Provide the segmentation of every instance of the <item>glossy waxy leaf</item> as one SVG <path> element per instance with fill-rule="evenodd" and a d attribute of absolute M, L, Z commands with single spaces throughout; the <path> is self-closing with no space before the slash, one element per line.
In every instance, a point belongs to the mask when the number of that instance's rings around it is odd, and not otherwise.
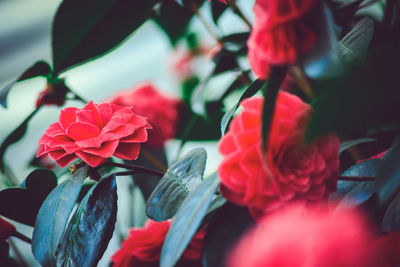
<path fill-rule="evenodd" d="M 39 111 L 40 107 L 38 108 L 37 108 L 28 115 L 20 125 L 9 134 L 3 142 L 0 147 L 0 169 L 3 173 L 4 171 L 4 157 L 5 153 L 9 146 L 15 143 L 23 137 L 27 129 L 29 121 L 33 118 L 38 111 Z"/>
<path fill-rule="evenodd" d="M 247 88 L 241 96 L 238 102 L 231 108 L 226 112 L 221 121 L 221 136 L 223 136 L 224 135 L 231 120 L 233 115 L 237 109 L 241 101 L 254 95 L 260 90 L 263 85 L 265 85 L 265 81 L 261 80 L 256 80 Z"/>
<path fill-rule="evenodd" d="M 218 187 L 219 181 L 217 174 L 213 174 L 212 176 L 206 179 L 191 192 L 187 196 L 178 210 L 163 244 L 160 261 L 160 266 L 163 267 L 174 266 L 181 256 L 181 255 L 196 233 L 213 199 L 214 194 Z"/>
<path fill-rule="evenodd" d="M 207 156 L 206 151 L 202 148 L 195 148 L 176 162 L 168 169 L 163 177 L 160 181 L 147 201 L 146 206 L 146 214 L 152 219 L 156 221 L 164 221 L 173 217 L 188 194 L 201 183 L 203 177 Z"/>
<path fill-rule="evenodd" d="M 38 169 L 31 172 L 21 185 L 22 186 L 9 188 L 0 191 L 0 213 L 1 215 L 22 223 L 29 225 L 34 226 L 37 215 L 40 208 L 47 195 L 57 186 L 57 178 L 52 171 L 42 169 Z"/>
<path fill-rule="evenodd" d="M 204 267 L 209 267 L 226 266 L 226 259 L 235 244 L 249 228 L 254 225 L 254 221 L 249 214 L 247 207 L 240 207 L 228 202 L 216 212 L 215 216 L 211 220 L 207 228 L 207 231 L 204 242 L 203 255 L 203 263 Z"/>
<path fill-rule="evenodd" d="M 7 106 L 7 98 L 8 94 L 16 82 L 32 78 L 39 76 L 45 76 L 43 77 L 49 76 L 52 72 L 52 70 L 50 66 L 47 62 L 42 61 L 38 61 L 23 73 L 14 81 L 10 83 L 0 90 L 0 105 L 1 105 L 6 108 Z"/>
<path fill-rule="evenodd" d="M 115 176 L 111 176 L 105 178 L 91 188 L 75 212 L 64 234 L 57 250 L 57 266 L 96 266 L 106 249 L 114 231 L 117 211 L 117 188 Z"/>
<path fill-rule="evenodd" d="M 32 252 L 38 262 L 45 266 L 54 266 L 56 263 L 55 255 L 57 247 L 66 227 L 68 220 L 81 190 L 82 185 L 87 175 L 88 167 L 84 167 L 79 169 L 65 181 L 55 188 L 47 197 L 39 211 L 34 228 L 32 240 Z"/>
<path fill-rule="evenodd" d="M 55 72 L 58 73 L 72 66 L 102 55 L 119 44 L 123 41 L 149 18 L 153 8 L 157 1 L 153 0 L 139 1 L 141 0 L 64 0 L 58 9 L 53 24 L 52 42 L 53 64 Z"/>

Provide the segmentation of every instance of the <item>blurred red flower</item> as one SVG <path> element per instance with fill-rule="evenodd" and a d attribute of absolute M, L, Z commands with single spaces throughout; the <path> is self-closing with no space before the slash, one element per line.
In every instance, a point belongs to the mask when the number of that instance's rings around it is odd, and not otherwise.
<path fill-rule="evenodd" d="M 334 267 L 339 266 L 344 267 L 367 266 L 368 261 L 367 248 L 372 239 L 371 231 L 367 222 L 363 216 L 354 210 L 336 212 L 330 215 L 325 208 L 317 210 L 304 208 L 300 206 L 292 206 L 265 216 L 254 228 L 249 231 L 234 249 L 228 261 L 228 267 L 237 267 L 248 266 L 255 267 L 268 266 L 291 267 Z"/>
<path fill-rule="evenodd" d="M 0 241 L 2 241 L 8 239 L 8 238 L 16 233 L 16 227 L 12 224 L 0 217 Z"/>
<path fill-rule="evenodd" d="M 130 106 L 136 114 L 146 117 L 153 128 L 149 133 L 148 143 L 145 143 L 151 147 L 162 147 L 167 140 L 173 138 L 175 134 L 178 121 L 180 102 L 179 100 L 167 97 L 159 93 L 151 83 L 143 83 L 134 87 L 129 90 L 118 93 L 110 100 L 108 102 L 123 106 Z"/>
<path fill-rule="evenodd" d="M 68 89 L 65 85 L 63 80 L 62 80 L 57 83 L 51 84 L 47 84 L 46 88 L 41 92 L 40 93 L 36 101 L 35 106 L 38 107 L 42 105 L 53 105 L 62 106 L 65 102 L 66 95 L 68 91 Z"/>
<path fill-rule="evenodd" d="M 268 148 L 264 156 L 261 150 L 261 117 L 264 98 L 258 97 L 245 100 L 241 104 L 243 110 L 233 119 L 229 130 L 221 140 L 219 146 L 219 151 L 223 156 L 223 160 L 219 167 L 218 171 L 221 181 L 221 191 L 227 199 L 239 205 L 248 206 L 253 216 L 257 217 L 260 213 L 269 211 L 276 208 L 289 201 L 303 201 L 307 203 L 313 203 L 327 197 L 329 193 L 336 190 L 339 162 L 338 150 L 339 146 L 339 139 L 334 135 L 321 137 L 309 144 L 303 144 L 304 134 L 313 109 L 296 96 L 285 92 L 279 92 L 269 135 Z"/>
<path fill-rule="evenodd" d="M 170 226 L 171 221 L 157 222 L 149 220 L 143 228 L 135 228 L 131 230 L 128 238 L 122 243 L 122 247 L 113 255 L 111 260 L 114 264 L 113 267 L 124 267 L 135 266 L 142 267 L 159 266 L 159 263 L 162 246 Z M 205 232 L 200 230 L 193 238 L 184 252 L 180 261 L 187 260 L 194 261 L 196 262 L 191 262 L 191 266 L 201 266 L 201 254 Z"/>
<path fill-rule="evenodd" d="M 131 108 L 108 103 L 96 105 L 91 101 L 86 106 L 81 109 L 70 107 L 61 110 L 59 121 L 49 126 L 45 133 L 39 141 L 40 146 L 37 157 L 47 154 L 52 157 L 62 168 L 78 157 L 89 165 L 95 167 L 103 163 L 113 155 L 119 158 L 131 160 L 138 158 L 141 143 L 147 141 L 147 129 L 151 128 L 150 124 L 142 117 L 134 114 Z"/>
<path fill-rule="evenodd" d="M 367 254 L 370 258 L 369 262 L 369 266 L 390 267 L 396 267 L 400 266 L 400 232 L 392 232 L 380 237 L 372 242 L 369 247 Z"/>
<path fill-rule="evenodd" d="M 255 4 L 253 9 L 256 17 L 251 34 L 248 41 L 248 57 L 252 68 L 257 76 L 264 79 L 268 77 L 271 65 L 288 65 L 296 63 L 301 55 L 307 52 L 314 44 L 316 40 L 316 32 L 311 25 L 314 23 L 311 19 L 318 10 L 316 7 L 320 1 L 314 0 L 256 0 Z"/>

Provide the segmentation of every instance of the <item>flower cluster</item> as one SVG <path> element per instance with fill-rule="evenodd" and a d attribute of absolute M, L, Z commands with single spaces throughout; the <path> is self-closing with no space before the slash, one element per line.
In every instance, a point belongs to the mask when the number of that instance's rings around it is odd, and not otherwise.
<path fill-rule="evenodd" d="M 272 120 L 267 149 L 265 156 L 261 148 L 261 118 L 263 99 L 258 97 L 245 100 L 242 104 L 243 111 L 234 118 L 228 132 L 221 140 L 219 147 L 223 160 L 218 169 L 222 184 L 221 189 L 224 196 L 235 204 L 248 206 L 252 214 L 256 216 L 261 213 L 274 209 L 289 201 L 300 201 L 315 202 L 327 197 L 329 193 L 335 191 L 339 164 L 338 150 L 340 145 L 337 137 L 333 135 L 323 137 L 309 144 L 304 144 L 303 140 L 308 121 L 312 113 L 312 108 L 296 96 L 285 92 L 280 92 L 277 99 L 275 112 Z"/>
<path fill-rule="evenodd" d="M 62 110 L 59 117 L 59 121 L 49 126 L 45 133 L 39 141 L 40 146 L 37 157 L 47 154 L 52 157 L 62 168 L 78 157 L 89 165 L 95 167 L 107 161 L 112 155 L 122 159 L 134 160 L 139 156 L 140 144 L 147 140 L 147 130 L 152 128 L 144 117 L 135 114 L 131 108 L 107 103 L 96 105 L 91 101 L 86 106 L 81 109 L 73 107 L 69 107 Z"/>

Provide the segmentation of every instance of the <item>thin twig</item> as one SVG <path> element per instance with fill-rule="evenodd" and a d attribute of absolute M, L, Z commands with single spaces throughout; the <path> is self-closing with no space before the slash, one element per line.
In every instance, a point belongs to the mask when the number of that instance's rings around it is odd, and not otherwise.
<path fill-rule="evenodd" d="M 15 237 L 27 243 L 32 244 L 32 240 L 26 236 L 19 232 L 16 232 L 12 235 Z"/>
<path fill-rule="evenodd" d="M 164 173 L 151 169 L 142 166 L 134 165 L 129 165 L 120 163 L 112 162 L 107 162 L 102 165 L 117 167 L 131 170 L 131 172 L 123 172 L 115 173 L 115 175 L 127 175 L 141 173 L 146 173 L 161 177 L 164 176 Z"/>
<path fill-rule="evenodd" d="M 154 165 L 155 167 L 159 169 L 159 171 L 164 172 L 167 170 L 167 167 L 151 154 L 147 149 L 142 146 L 141 151 L 141 155 Z"/>

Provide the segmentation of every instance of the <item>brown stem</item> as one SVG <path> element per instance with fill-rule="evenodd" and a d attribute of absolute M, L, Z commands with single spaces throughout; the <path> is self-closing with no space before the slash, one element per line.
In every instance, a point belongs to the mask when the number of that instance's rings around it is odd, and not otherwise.
<path fill-rule="evenodd" d="M 118 172 L 114 174 L 117 175 L 128 175 L 140 173 L 146 173 L 161 177 L 165 174 L 164 173 L 151 169 L 141 166 L 133 165 L 129 165 L 120 163 L 112 162 L 105 162 L 104 165 L 116 167 L 123 168 L 131 170 L 132 171 L 122 172 Z"/>
<path fill-rule="evenodd" d="M 15 237 L 21 240 L 30 244 L 32 244 L 32 240 L 26 236 L 21 233 L 16 231 L 13 235 Z"/>
<path fill-rule="evenodd" d="M 167 167 L 151 154 L 146 148 L 142 147 L 141 152 L 142 155 L 157 168 L 162 172 L 164 173 L 167 169 Z"/>

